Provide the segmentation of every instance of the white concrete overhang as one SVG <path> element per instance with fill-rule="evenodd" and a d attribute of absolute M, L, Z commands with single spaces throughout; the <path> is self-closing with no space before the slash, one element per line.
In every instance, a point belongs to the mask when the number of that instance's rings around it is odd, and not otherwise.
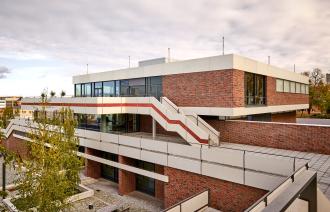
<path fill-rule="evenodd" d="M 258 61 L 234 54 L 227 54 L 229 55 L 224 55 L 201 58 L 180 61 L 158 64 L 131 68 L 109 71 L 73 76 L 73 84 L 90 82 L 105 81 L 127 79 L 156 76 L 161 76 L 178 74 L 210 71 L 235 69 L 244 71 L 287 80 L 307 84 L 309 83 L 308 79 L 309 78 L 298 73 L 271 65 L 259 62 Z"/>
<path fill-rule="evenodd" d="M 233 117 L 250 115 L 268 113 L 274 113 L 290 111 L 300 110 L 309 108 L 309 104 L 296 104 L 292 105 L 286 105 L 266 106 L 236 107 L 232 108 L 216 107 L 179 107 L 186 113 L 193 112 L 197 114 L 198 115 L 219 116 Z"/>

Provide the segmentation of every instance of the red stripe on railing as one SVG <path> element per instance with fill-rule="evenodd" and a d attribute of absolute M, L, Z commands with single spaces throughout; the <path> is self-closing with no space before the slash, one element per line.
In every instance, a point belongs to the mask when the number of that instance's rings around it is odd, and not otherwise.
<path fill-rule="evenodd" d="M 159 114 L 162 118 L 166 120 L 166 123 L 179 125 L 185 130 L 194 138 L 199 142 L 204 144 L 208 144 L 208 140 L 200 138 L 200 137 L 179 120 L 172 120 L 168 118 L 168 117 L 152 104 L 150 103 L 26 103 L 22 102 L 21 105 L 33 106 L 50 106 L 71 107 L 149 107 L 151 108 Z"/>

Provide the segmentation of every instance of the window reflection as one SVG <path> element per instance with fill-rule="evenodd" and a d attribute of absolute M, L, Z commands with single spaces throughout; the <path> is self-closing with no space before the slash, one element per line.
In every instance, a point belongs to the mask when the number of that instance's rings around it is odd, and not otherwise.
<path fill-rule="evenodd" d="M 152 77 L 129 79 L 112 81 L 97 82 L 91 83 L 75 84 L 75 97 L 87 97 L 91 96 L 98 97 L 108 97 L 121 96 L 126 97 L 130 96 L 135 97 L 153 96 L 159 99 L 162 95 L 162 76 L 158 76 Z"/>
<path fill-rule="evenodd" d="M 245 104 L 248 105 L 261 105 L 265 104 L 265 77 L 261 75 L 258 75 L 250 73 L 245 73 Z"/>

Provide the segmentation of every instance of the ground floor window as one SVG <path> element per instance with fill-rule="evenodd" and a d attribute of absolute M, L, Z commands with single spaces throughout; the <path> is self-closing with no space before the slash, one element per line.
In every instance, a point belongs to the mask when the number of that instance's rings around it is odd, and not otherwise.
<path fill-rule="evenodd" d="M 101 167 L 101 176 L 104 178 L 114 182 L 118 183 L 118 168 L 116 168 L 111 166 L 105 165 L 107 164 L 102 164 Z M 118 155 L 114 154 L 108 152 L 100 151 L 101 157 L 104 159 L 110 160 L 116 162 L 118 162 Z"/>
<path fill-rule="evenodd" d="M 136 190 L 146 193 L 153 196 L 155 195 L 155 179 L 150 178 L 145 176 L 140 175 L 136 175 Z M 154 172 L 155 170 L 155 164 L 143 161 L 137 161 L 137 167 L 142 169 Z"/>

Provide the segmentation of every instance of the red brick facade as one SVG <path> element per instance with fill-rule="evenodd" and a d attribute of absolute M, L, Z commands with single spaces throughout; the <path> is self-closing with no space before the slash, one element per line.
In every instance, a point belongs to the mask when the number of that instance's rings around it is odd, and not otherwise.
<path fill-rule="evenodd" d="M 276 89 L 276 78 L 271 77 L 267 76 L 266 81 L 266 85 L 267 83 L 266 89 L 267 105 L 280 105 L 299 104 L 309 104 L 309 96 L 305 94 L 287 93 L 281 92 L 277 92 Z"/>
<path fill-rule="evenodd" d="M 214 71 L 169 75 L 163 76 L 163 95 L 168 98 L 174 103 L 179 106 L 204 107 L 239 107 L 244 106 L 244 72 L 236 70 L 222 70 L 218 71 Z"/>
<path fill-rule="evenodd" d="M 244 144 L 284 149 L 299 151 L 312 152 L 323 154 L 330 154 L 330 127 L 324 126 L 312 126 L 297 124 L 288 124 L 269 122 L 259 122 L 237 121 L 229 121 L 207 120 L 211 125 L 220 131 L 220 141 L 223 142 L 239 143 Z"/>
<path fill-rule="evenodd" d="M 164 199 L 164 189 L 165 183 L 161 181 L 155 180 L 155 197 L 158 199 L 163 201 Z M 164 174 L 164 166 L 159 165 L 155 164 L 155 172 L 159 174 Z"/>
<path fill-rule="evenodd" d="M 166 208 L 171 206 L 181 201 L 206 189 L 210 189 L 210 199 L 211 207 L 218 209 L 222 211 L 242 211 L 247 208 L 263 196 L 267 191 L 243 185 L 230 182 L 209 177 L 168 167 L 164 168 L 165 175 L 169 176 L 169 183 L 166 184 L 164 193 L 165 195 L 164 203 Z"/>
<path fill-rule="evenodd" d="M 122 195 L 128 194 L 136 189 L 136 177 L 134 173 L 119 169 L 119 174 L 118 172 L 119 178 L 118 176 L 119 183 L 118 181 L 119 187 L 119 194 Z M 134 161 L 134 159 L 119 155 L 118 154 L 118 159 L 119 163 L 120 163 L 128 165 L 133 165 Z"/>
<path fill-rule="evenodd" d="M 163 95 L 179 106 L 186 107 L 245 107 L 244 96 L 244 71 L 232 69 L 228 70 L 223 70 L 203 72 L 190 73 L 170 75 L 163 76 Z M 291 93 L 276 92 L 276 78 L 266 76 L 266 101 L 268 106 L 275 105 L 304 104 L 309 104 L 308 95 Z"/>
<path fill-rule="evenodd" d="M 27 141 L 14 137 L 12 133 L 9 137 L 10 138 L 5 139 L 3 143 L 2 144 L 5 148 L 14 153 L 15 153 L 21 157 L 25 159 L 29 157 L 29 147 L 27 143 Z"/>
<path fill-rule="evenodd" d="M 288 112 L 273 114 L 271 116 L 271 121 L 273 122 L 277 122 L 292 123 L 296 123 L 296 111 L 290 111 L 292 112 Z"/>
<path fill-rule="evenodd" d="M 96 179 L 101 177 L 101 164 L 97 162 L 92 160 L 86 159 L 85 162 L 85 175 L 89 177 L 95 178 Z M 97 156 L 98 151 L 94 149 L 90 148 L 85 148 L 85 153 L 88 154 L 92 155 Z"/>

